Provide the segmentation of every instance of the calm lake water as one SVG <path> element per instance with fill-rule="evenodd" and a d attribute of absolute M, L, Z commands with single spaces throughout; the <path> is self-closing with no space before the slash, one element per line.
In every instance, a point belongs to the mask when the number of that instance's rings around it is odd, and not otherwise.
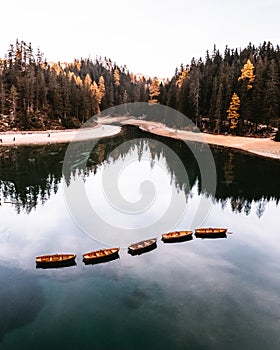
<path fill-rule="evenodd" d="M 217 174 L 217 186 L 215 194 L 202 187 L 197 162 L 184 142 L 154 136 L 130 127 L 120 135 L 100 140 L 87 159 L 86 168 L 63 177 L 62 166 L 67 145 L 53 145 L 34 147 L 0 148 L 0 183 L 1 187 L 0 228 L 0 349 L 102 349 L 185 349 L 229 349 L 280 349 L 280 222 L 279 199 L 280 162 L 252 156 L 227 149 L 212 148 Z M 74 178 L 83 181 L 91 205 L 100 217 L 110 225 L 118 227 L 117 231 L 105 230 L 91 218 L 92 231 L 88 232 L 75 221 L 65 201 L 63 181 L 70 187 Z M 160 240 L 162 233 L 176 229 L 194 229 L 196 212 L 203 197 L 212 203 L 200 225 L 227 227 L 231 233 L 224 239 L 199 239 L 195 237 L 191 241 L 168 244 Z M 132 216 L 109 205 L 101 184 L 111 176 L 112 190 L 117 186 L 125 201 L 133 204 L 145 192 L 154 194 L 146 205 L 147 211 L 136 211 Z M 35 263 L 36 255 L 55 252 L 77 253 L 76 266 L 53 269 L 37 269 Z M 141 238 L 147 226 L 147 238 L 158 237 L 157 249 L 138 256 L 127 255 L 127 237 L 121 240 L 118 234 L 122 228 L 130 230 L 131 244 Z M 121 245 L 120 259 L 96 265 L 84 265 L 81 254 L 107 245 Z M 174 223 L 165 212 L 173 195 L 176 204 L 184 203 L 185 211 Z M 187 174 L 178 170 L 178 160 L 167 152 L 164 145 L 175 152 L 183 164 Z M 83 145 L 77 147 L 77 157 L 83 156 Z M 197 145 L 202 153 L 206 150 L 201 145 Z M 153 236 L 149 228 L 152 224 L 154 229 Z M 143 180 L 146 184 L 140 191 Z"/>

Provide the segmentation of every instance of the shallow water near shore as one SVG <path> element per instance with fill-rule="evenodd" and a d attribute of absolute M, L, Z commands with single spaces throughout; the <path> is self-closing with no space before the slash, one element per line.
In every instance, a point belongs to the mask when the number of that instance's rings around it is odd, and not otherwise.
<path fill-rule="evenodd" d="M 81 254 L 103 247 L 105 243 L 121 243 L 114 232 L 102 232 L 102 226 L 92 225 L 92 231 L 86 233 L 74 222 L 65 202 L 63 181 L 72 184 L 73 174 L 63 180 L 62 167 L 67 144 L 0 149 L 0 181 L 1 187 L 0 226 L 0 349 L 71 349 L 75 348 L 94 349 L 212 349 L 279 349 L 280 303 L 280 281 L 279 188 L 280 162 L 254 157 L 226 149 L 212 149 L 217 171 L 217 187 L 214 194 L 202 187 L 196 160 L 183 142 L 156 136 L 128 127 L 124 133 L 99 141 L 86 163 L 86 171 L 75 172 L 75 177 L 82 177 L 92 207 L 112 225 L 135 228 L 135 235 L 131 235 L 131 244 L 140 238 L 138 230 L 161 222 L 154 234 L 158 239 L 157 248 L 140 256 L 129 256 L 126 245 L 122 243 L 119 259 L 96 265 L 84 265 Z M 115 212 L 104 200 L 100 187 L 106 173 L 115 172 L 115 168 L 122 169 L 118 183 L 120 194 L 132 203 L 138 200 L 141 182 L 149 180 L 153 183 L 155 192 L 147 212 L 132 216 L 123 223 L 124 213 Z M 222 239 L 200 239 L 195 237 L 190 241 L 169 244 L 161 242 L 162 226 L 167 231 L 193 229 L 193 218 L 199 202 L 204 197 L 210 199 L 212 204 L 200 226 L 228 227 L 230 233 Z M 35 263 L 36 255 L 55 252 L 76 253 L 76 266 L 53 269 L 37 269 Z M 175 223 L 164 213 L 174 192 L 178 203 L 185 202 L 185 211 Z M 187 175 L 179 171 L 174 159 L 161 144 L 167 145 L 183 162 Z"/>

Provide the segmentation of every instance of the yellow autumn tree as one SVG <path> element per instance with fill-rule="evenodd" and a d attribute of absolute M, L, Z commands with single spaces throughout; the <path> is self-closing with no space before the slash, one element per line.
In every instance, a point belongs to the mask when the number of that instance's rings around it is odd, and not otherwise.
<path fill-rule="evenodd" d="M 75 76 L 75 81 L 77 86 L 82 86 L 83 85 L 83 81 L 82 80 L 79 76 Z"/>
<path fill-rule="evenodd" d="M 89 74 L 86 74 L 86 76 L 84 80 L 84 83 L 85 85 L 90 87 L 92 83 L 92 81 Z"/>
<path fill-rule="evenodd" d="M 75 59 L 74 62 L 74 66 L 79 72 L 81 68 L 81 62 L 80 64 L 79 60 Z"/>
<path fill-rule="evenodd" d="M 248 59 L 246 63 L 242 69 L 241 70 L 241 75 L 238 79 L 238 81 L 245 80 L 246 78 L 248 82 L 247 86 L 247 90 L 249 90 L 253 88 L 252 84 L 254 81 L 255 80 L 254 69 L 255 68 L 251 61 Z"/>
<path fill-rule="evenodd" d="M 62 70 L 60 65 L 57 63 L 51 63 L 51 68 L 55 71 L 58 76 Z"/>
<path fill-rule="evenodd" d="M 67 76 L 70 82 L 73 78 L 74 79 L 76 78 L 74 76 L 76 75 L 72 72 L 68 71 L 67 74 Z"/>
<path fill-rule="evenodd" d="M 114 71 L 113 75 L 114 77 L 114 82 L 115 86 L 120 86 L 120 73 L 117 67 Z"/>
<path fill-rule="evenodd" d="M 97 84 L 95 81 L 90 85 L 90 89 L 92 96 L 96 102 L 95 107 L 94 105 L 95 111 L 95 113 L 99 113 L 100 111 L 99 105 L 101 101 L 100 92 Z"/>
<path fill-rule="evenodd" d="M 103 98 L 105 95 L 106 91 L 104 77 L 102 76 L 100 76 L 98 84 L 99 92 L 99 104 L 101 103 Z"/>
<path fill-rule="evenodd" d="M 234 93 L 231 100 L 229 108 L 227 111 L 227 118 L 229 119 L 230 123 L 230 129 L 235 129 L 237 126 L 239 120 L 240 114 L 238 113 L 240 106 L 240 100 L 237 94 L 235 93 Z"/>
<path fill-rule="evenodd" d="M 179 76 L 176 82 L 177 87 L 181 88 L 182 85 L 187 76 L 188 72 L 188 70 L 183 70 L 181 74 Z"/>
<path fill-rule="evenodd" d="M 150 95 L 149 93 L 150 100 L 149 98 L 149 103 L 154 103 L 152 104 L 158 103 L 158 97 L 160 94 L 160 83 L 157 77 L 155 77 L 152 81 L 150 87 Z"/>

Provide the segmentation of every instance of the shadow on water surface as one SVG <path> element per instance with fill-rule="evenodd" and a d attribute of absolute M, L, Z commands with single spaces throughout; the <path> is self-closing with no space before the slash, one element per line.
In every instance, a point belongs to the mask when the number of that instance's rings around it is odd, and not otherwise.
<path fill-rule="evenodd" d="M 52 263 L 48 263 L 36 264 L 36 269 L 60 269 L 68 267 L 72 267 L 77 265 L 75 261 L 64 261 L 66 262 Z"/>
<path fill-rule="evenodd" d="M 192 241 L 193 239 L 192 235 L 190 236 L 186 236 L 175 238 L 174 238 L 171 240 L 165 240 L 161 239 L 161 241 L 165 244 L 170 244 L 183 242 Z"/>
<path fill-rule="evenodd" d="M 209 235 L 202 234 L 196 233 L 195 234 L 196 238 L 205 239 L 212 239 L 227 238 L 227 234 L 225 233 L 216 233 Z"/>
<path fill-rule="evenodd" d="M 5 335 L 14 329 L 22 327 L 35 320 L 40 311 L 43 307 L 45 303 L 45 300 L 43 292 L 38 282 L 34 276 L 22 270 L 9 268 L 0 265 L 0 279 L 1 283 L 0 294 L 0 344 Z"/>

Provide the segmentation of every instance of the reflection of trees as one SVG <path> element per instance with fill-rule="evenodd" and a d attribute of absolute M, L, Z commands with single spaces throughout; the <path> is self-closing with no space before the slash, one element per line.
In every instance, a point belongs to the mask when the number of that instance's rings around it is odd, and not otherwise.
<path fill-rule="evenodd" d="M 116 137 L 110 142 L 105 142 L 103 145 L 102 154 L 104 154 L 103 163 L 112 163 L 125 158 L 127 154 L 137 154 L 139 162 L 142 159 L 143 155 L 148 153 L 151 159 L 150 163 L 152 168 L 157 160 L 164 160 L 171 180 L 178 189 L 184 191 L 187 197 L 191 189 L 195 184 L 198 178 L 198 166 L 195 158 L 190 150 L 184 142 L 173 140 L 175 139 L 166 138 L 155 135 L 139 130 L 134 127 L 127 127 L 125 135 L 122 137 Z M 186 175 L 178 165 L 178 158 L 184 165 L 188 177 L 186 180 Z M 100 149 L 100 145 L 97 145 L 96 149 Z M 177 158 L 173 157 L 176 152 Z"/>
<path fill-rule="evenodd" d="M 240 152 L 227 149 L 220 149 L 216 147 L 211 149 L 216 163 L 217 175 L 217 188 L 215 196 L 215 200 L 222 203 L 230 201 L 231 206 L 233 211 L 238 212 L 243 212 L 248 215 L 251 211 L 252 205 L 256 202 L 258 206 L 256 214 L 260 217 L 263 213 L 265 208 L 266 202 L 272 199 L 278 204 L 280 197 L 280 189 L 278 185 L 280 176 L 280 165 L 279 161 L 252 156 Z"/>
<path fill-rule="evenodd" d="M 115 136 L 100 140 L 89 155 L 83 143 L 76 143 L 74 150 L 75 157 L 74 161 L 76 165 L 69 174 L 64 174 L 66 182 L 69 183 L 72 175 L 81 174 L 86 177 L 90 174 L 95 174 L 100 165 L 113 163 L 125 158 L 127 154 L 137 154 L 140 161 L 144 154 L 150 154 L 151 160 L 151 168 L 158 159 L 165 160 L 171 180 L 179 190 L 184 191 L 187 199 L 196 184 L 198 192 L 212 197 L 214 202 L 218 202 L 224 207 L 230 202 L 231 207 L 234 212 L 243 212 L 248 215 L 251 211 L 253 203 L 257 203 L 257 213 L 259 217 L 263 214 L 266 202 L 271 199 L 275 199 L 278 204 L 280 196 L 280 189 L 275 185 L 279 182 L 280 166 L 278 161 L 269 160 L 251 156 L 227 149 L 212 148 L 213 155 L 216 163 L 217 177 L 217 188 L 215 194 L 211 193 L 205 188 L 201 188 L 200 176 L 197 161 L 188 147 L 184 142 L 151 134 L 141 131 L 134 127 L 126 127 L 125 132 Z M 57 192 L 62 176 L 62 165 L 67 145 L 48 145 L 44 146 L 0 148 L 0 183 L 2 195 L 5 201 L 12 202 L 18 212 L 22 210 L 29 212 L 39 204 L 46 202 L 52 194 Z M 174 151 L 184 165 L 187 175 L 180 171 Z M 198 144 L 195 146 L 203 149 L 202 145 Z M 86 159 L 86 169 L 82 166 Z"/>
<path fill-rule="evenodd" d="M 5 201 L 13 204 L 18 212 L 22 210 L 29 212 L 36 207 L 39 202 L 44 203 L 50 196 L 52 192 L 56 193 L 61 179 L 61 161 L 63 157 L 65 146 L 60 145 L 58 146 L 24 147 L 15 148 L 15 147 L 0 149 L 0 179 L 1 191 Z"/>

